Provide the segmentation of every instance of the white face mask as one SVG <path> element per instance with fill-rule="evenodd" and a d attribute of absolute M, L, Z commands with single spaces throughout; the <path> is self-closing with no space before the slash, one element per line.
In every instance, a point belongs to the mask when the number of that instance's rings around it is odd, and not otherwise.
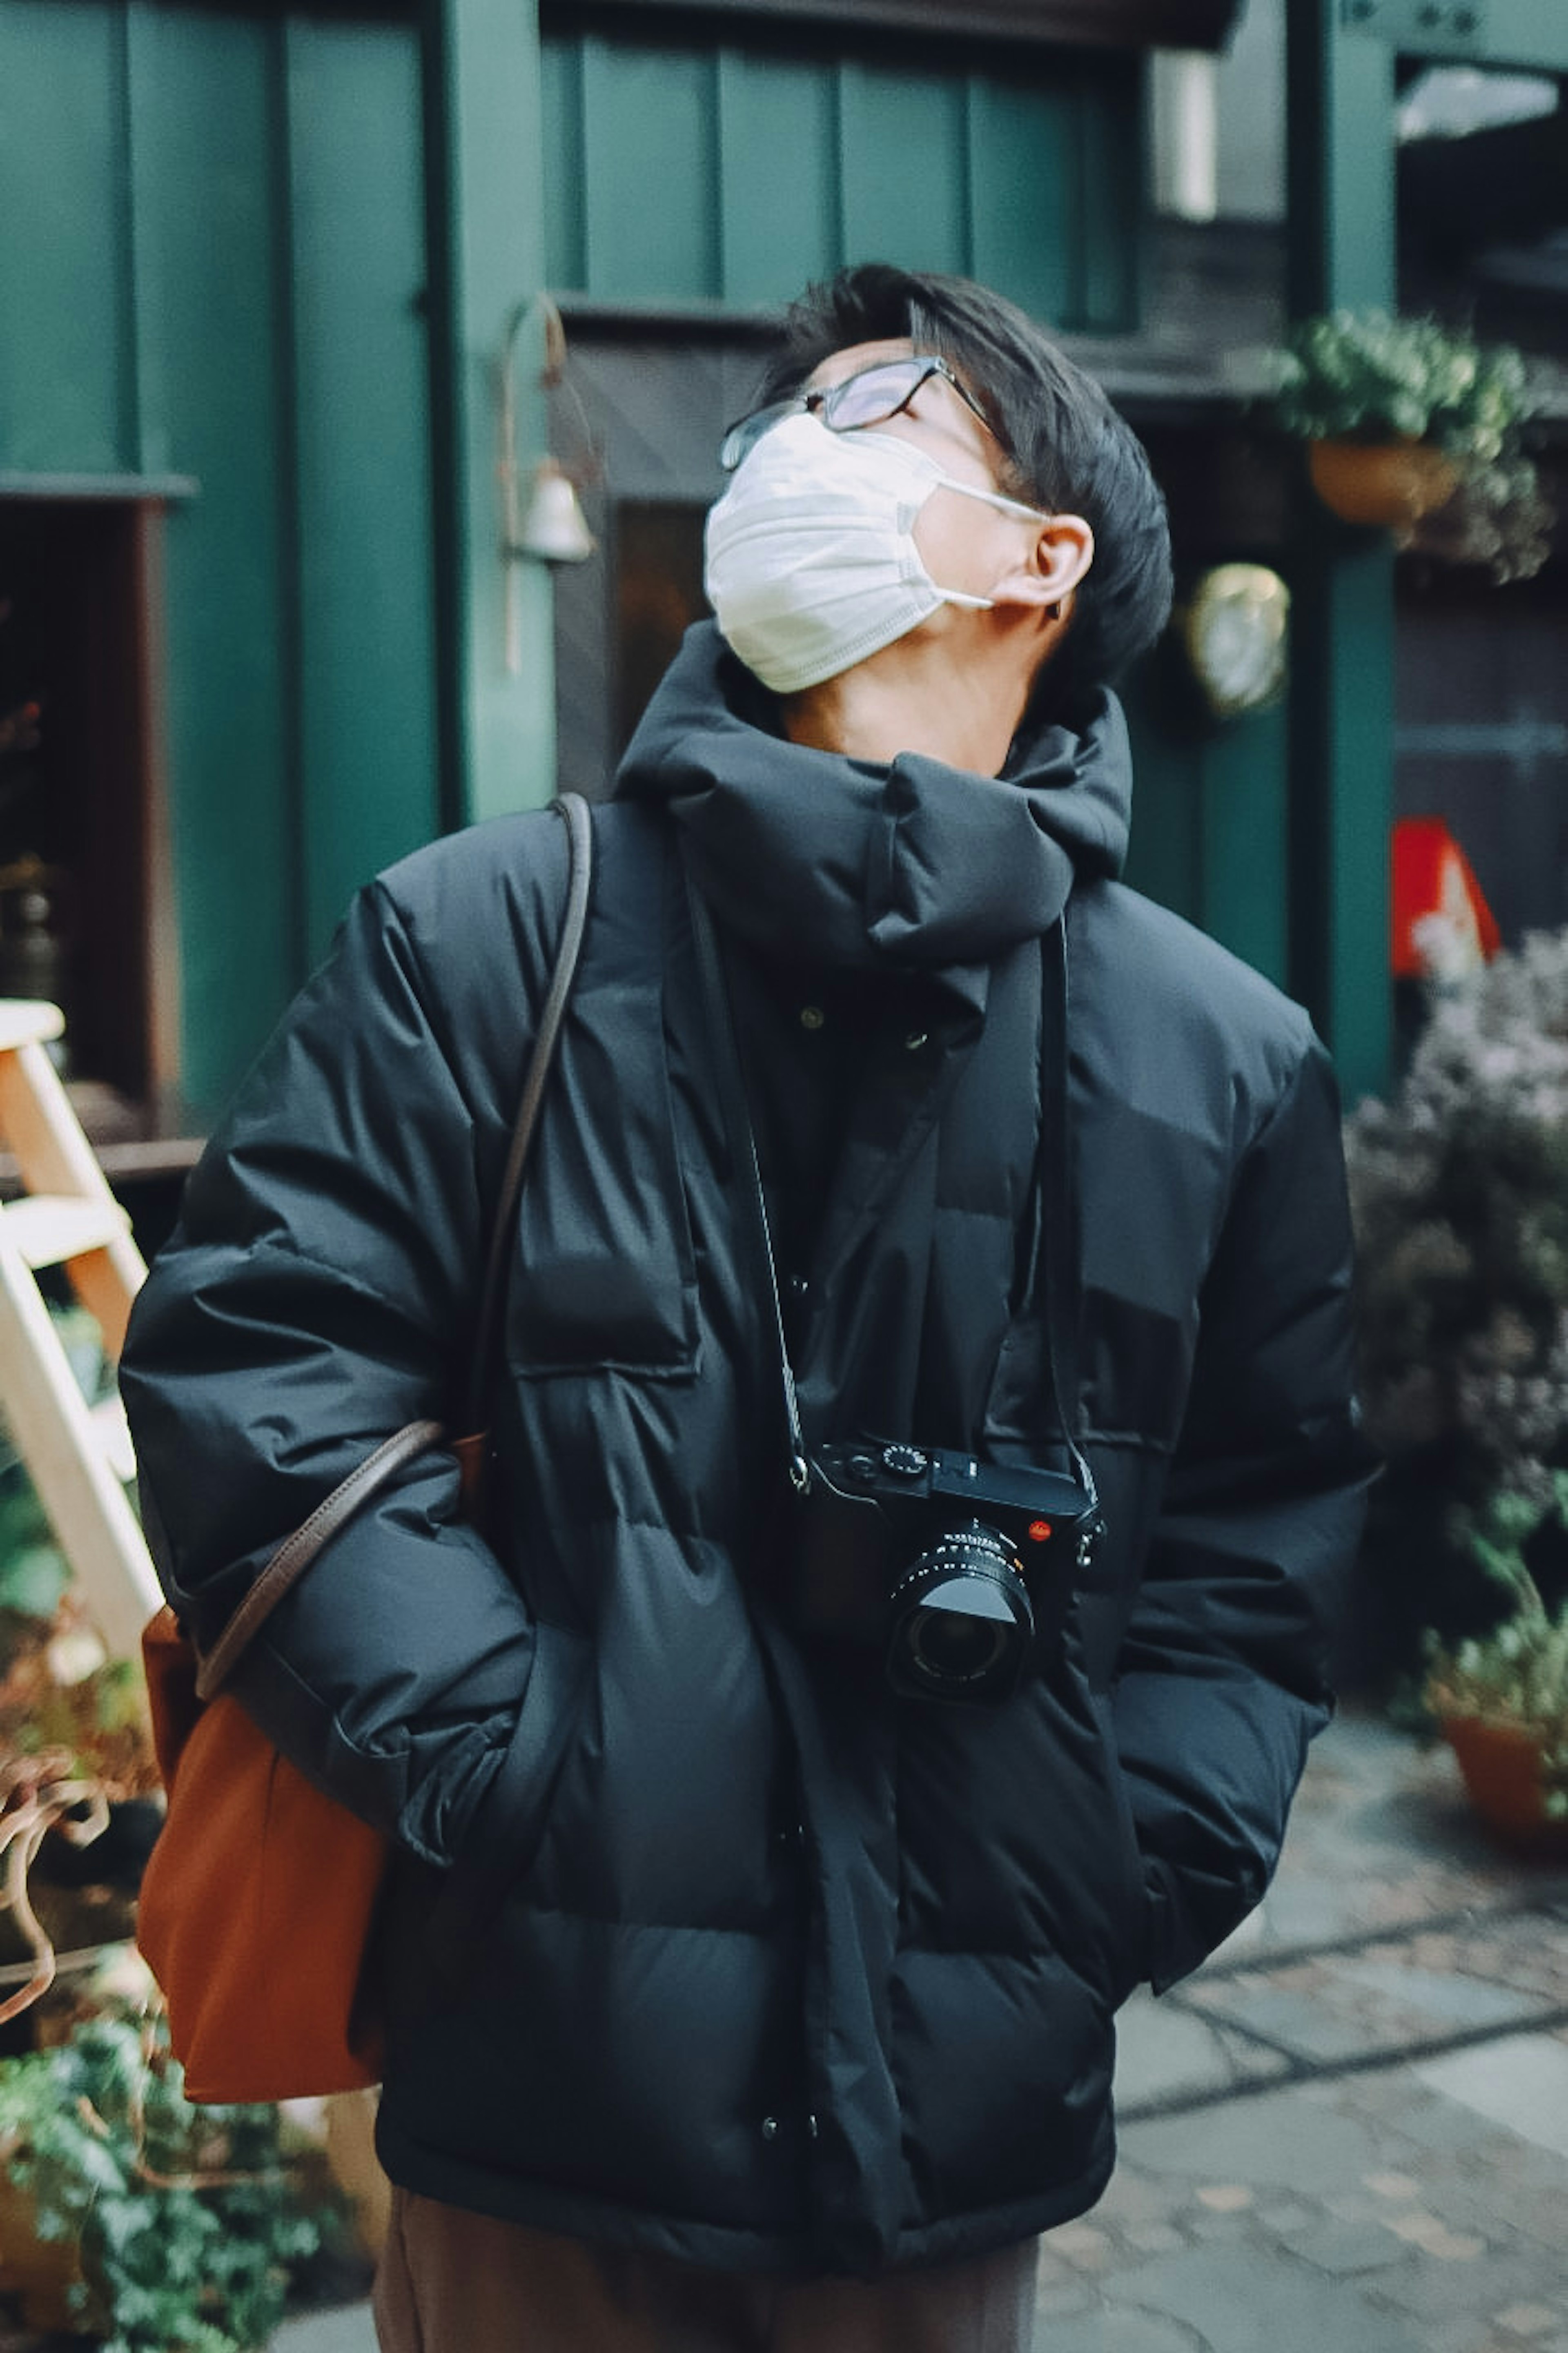
<path fill-rule="evenodd" d="M 707 520 L 705 586 L 721 635 L 741 660 L 773 692 L 792 693 L 834 677 L 907 634 L 943 604 L 988 610 L 994 599 L 942 587 L 932 580 L 913 539 L 914 520 L 933 491 L 942 486 L 1026 520 L 1046 521 L 1037 510 L 950 477 L 925 451 L 900 437 L 869 428 L 839 434 L 804 411 L 772 427 L 749 452 Z"/>

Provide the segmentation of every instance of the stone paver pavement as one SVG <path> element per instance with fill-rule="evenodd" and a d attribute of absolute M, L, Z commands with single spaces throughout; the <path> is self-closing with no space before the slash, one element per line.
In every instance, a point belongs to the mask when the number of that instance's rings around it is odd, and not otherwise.
<path fill-rule="evenodd" d="M 1259 1912 L 1199 1976 L 1161 2001 L 1140 1996 L 1125 2013 L 1118 2099 L 1123 2120 L 1119 2173 L 1095 2214 L 1047 2238 L 1042 2263 L 1040 2353 L 1568 2353 L 1568 1873 L 1521 1862 L 1492 1849 L 1470 1823 L 1447 1752 L 1424 1750 L 1377 1723 L 1347 1716 L 1315 1750 L 1277 1883 Z"/>

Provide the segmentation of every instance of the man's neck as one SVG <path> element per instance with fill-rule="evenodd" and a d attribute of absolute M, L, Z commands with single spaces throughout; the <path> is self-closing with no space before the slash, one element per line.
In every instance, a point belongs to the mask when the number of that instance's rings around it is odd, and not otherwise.
<path fill-rule="evenodd" d="M 988 658 L 973 648 L 953 650 L 916 638 L 899 641 L 830 681 L 780 700 L 784 731 L 792 742 L 883 765 L 910 751 L 976 775 L 996 776 L 1005 763 L 1027 699 L 1027 681 L 1021 681 L 1016 659 Z"/>

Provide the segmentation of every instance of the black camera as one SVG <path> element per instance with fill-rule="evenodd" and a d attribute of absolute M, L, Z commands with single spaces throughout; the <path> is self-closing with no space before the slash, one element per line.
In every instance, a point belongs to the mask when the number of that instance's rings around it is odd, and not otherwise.
<path fill-rule="evenodd" d="M 798 1498 L 782 1596 L 786 1615 L 797 1633 L 882 1650 L 888 1680 L 901 1695 L 985 1704 L 999 1704 L 1016 1690 L 1037 1636 L 1037 1610 L 1055 1616 L 1091 1566 L 1102 1526 L 1094 1490 L 1067 1472 L 984 1463 L 966 1453 L 871 1440 L 824 1446 L 809 1461 L 809 1482 Z"/>

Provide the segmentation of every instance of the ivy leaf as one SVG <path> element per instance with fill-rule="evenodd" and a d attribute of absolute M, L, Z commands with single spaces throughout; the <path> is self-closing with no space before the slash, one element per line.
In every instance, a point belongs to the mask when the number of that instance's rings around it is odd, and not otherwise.
<path fill-rule="evenodd" d="M 83 2135 L 76 2158 L 76 2163 L 86 2184 L 92 2190 L 111 2195 L 123 2190 L 126 2177 L 121 2162 L 109 2147 L 89 2133 Z"/>

